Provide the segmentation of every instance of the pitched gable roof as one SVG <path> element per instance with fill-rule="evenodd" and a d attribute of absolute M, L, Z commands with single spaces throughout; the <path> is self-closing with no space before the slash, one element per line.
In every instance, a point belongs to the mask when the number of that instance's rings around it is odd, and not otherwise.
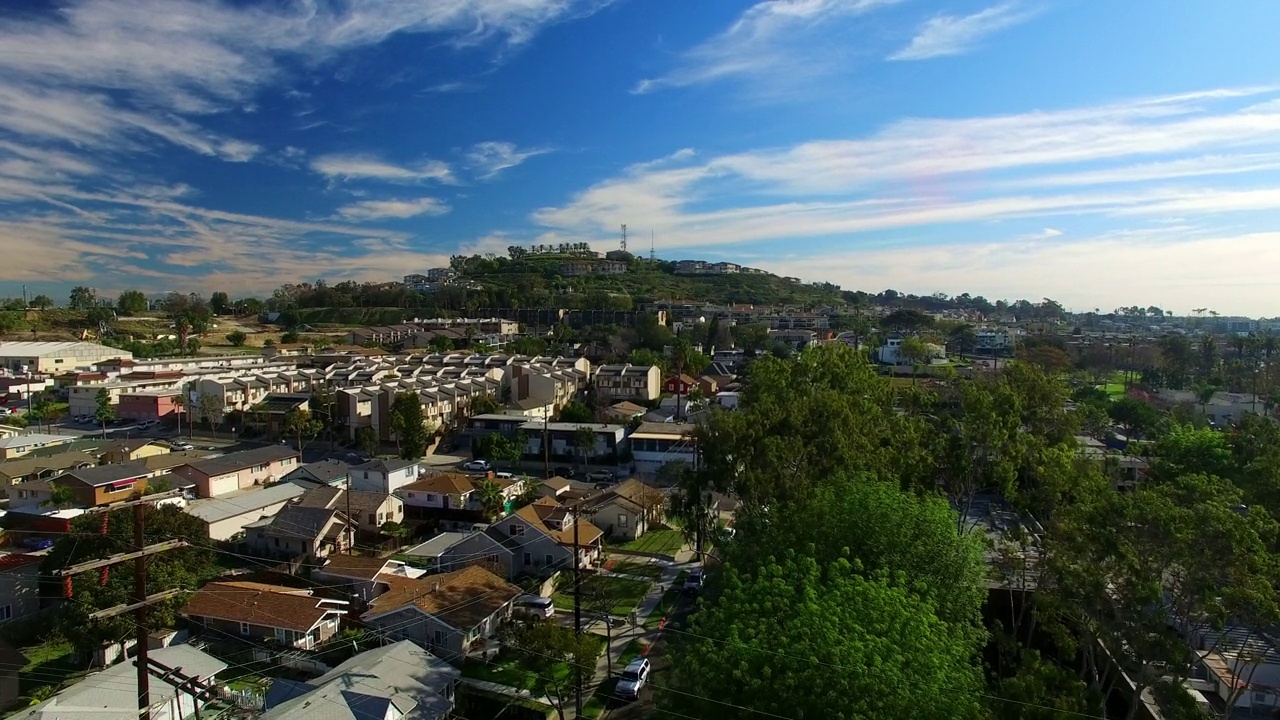
<path fill-rule="evenodd" d="M 287 505 L 272 517 L 268 527 L 272 534 L 309 540 L 317 540 L 323 533 L 334 518 L 341 522 L 346 520 L 345 514 L 335 509 L 319 507 L 306 507 L 292 504 Z"/>
<path fill-rule="evenodd" d="M 310 591 L 258 583 L 257 582 L 210 582 L 191 596 L 181 612 L 187 616 L 202 617 L 305 632 L 311 629 L 330 613 L 343 612 L 346 603 L 312 596 Z"/>
<path fill-rule="evenodd" d="M 412 606 L 460 630 L 470 630 L 523 593 L 521 589 L 482 567 L 474 565 L 456 571 L 429 576 L 418 580 L 406 580 L 395 578 L 390 591 L 373 600 L 364 619 L 380 616 Z"/>
<path fill-rule="evenodd" d="M 560 544 L 572 547 L 574 543 L 574 526 L 572 522 L 564 530 L 548 526 L 547 521 L 559 522 L 569 510 L 550 498 L 542 497 L 530 504 L 516 511 L 513 516 L 525 521 L 530 526 L 554 539 Z M 577 519 L 579 546 L 591 545 L 603 535 L 603 531 L 587 520 Z"/>
<path fill-rule="evenodd" d="M 418 492 L 429 492 L 443 494 L 466 494 L 472 492 L 474 488 L 471 479 L 464 475 L 457 473 L 447 472 L 433 475 L 423 478 L 412 483 L 401 487 L 402 490 L 408 490 Z"/>

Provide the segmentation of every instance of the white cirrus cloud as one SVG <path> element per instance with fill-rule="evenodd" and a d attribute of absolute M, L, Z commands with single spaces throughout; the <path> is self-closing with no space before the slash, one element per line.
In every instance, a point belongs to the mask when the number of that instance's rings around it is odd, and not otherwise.
<path fill-rule="evenodd" d="M 348 204 L 338 209 L 338 213 L 343 219 L 356 220 L 404 219 L 425 215 L 436 216 L 447 214 L 450 210 L 449 204 L 432 196 L 413 199 L 371 200 Z"/>
<path fill-rule="evenodd" d="M 519 149 L 513 142 L 489 141 L 475 144 L 467 154 L 467 164 L 480 178 L 487 179 L 495 177 L 503 171 L 519 165 L 528 159 L 551 151 L 545 148 Z"/>
<path fill-rule="evenodd" d="M 1085 235 L 1074 224 L 1152 226 L 1168 232 L 1170 221 L 1226 232 L 1266 229 L 1267 219 L 1256 220 L 1280 206 L 1280 184 L 1274 172 L 1280 151 L 1280 108 L 1257 101 L 1278 94 L 1271 88 L 1242 88 L 1138 99 L 1098 106 L 987 117 L 900 120 L 866 136 L 707 156 L 685 153 L 636 164 L 571 196 L 566 203 L 533 212 L 532 223 L 561 241 L 592 241 L 613 237 L 618 218 L 643 217 L 659 237 L 682 248 L 766 248 L 776 256 L 797 253 L 823 264 L 833 248 L 898 242 L 928 248 L 928 238 L 945 236 L 959 250 L 986 237 L 1001 223 L 1015 224 L 1018 241 L 1052 245 Z M 1102 256 L 1098 262 L 1117 267 Z"/>
<path fill-rule="evenodd" d="M 889 60 L 919 60 L 963 54 L 973 49 L 988 36 L 1031 19 L 1036 12 L 1022 9 L 1015 3 L 1003 3 L 966 16 L 938 15 L 927 20 L 907 46 L 889 56 Z"/>
<path fill-rule="evenodd" d="M 900 0 L 764 0 L 751 6 L 724 31 L 681 54 L 674 69 L 663 75 L 642 80 L 631 89 L 633 93 L 642 94 L 673 87 L 684 87 L 733 78 L 744 78 L 789 84 L 848 63 L 850 50 L 847 35 L 849 20 L 881 7 L 894 4 Z"/>
<path fill-rule="evenodd" d="M 413 182 L 431 180 L 450 184 L 456 180 L 449 165 L 442 161 L 428 159 L 415 164 L 395 164 L 370 155 L 356 154 L 330 154 L 314 158 L 311 163 L 311 167 L 315 172 L 330 178 L 346 180 L 360 180 L 365 179 L 395 182 Z"/>

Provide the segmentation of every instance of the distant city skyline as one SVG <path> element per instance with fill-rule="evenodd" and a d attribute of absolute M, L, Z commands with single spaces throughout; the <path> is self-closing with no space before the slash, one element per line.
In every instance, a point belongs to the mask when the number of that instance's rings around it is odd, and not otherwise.
<path fill-rule="evenodd" d="M 1174 4 L 999 1 L 821 0 L 657 4 L 631 0 L 449 0 L 415 5 L 354 0 L 331 3 L 126 0 L 108 5 L 82 1 L 55 6 L 32 1 L 0 11 L 0 295 L 43 292 L 64 303 L 70 287 L 265 294 L 286 281 L 385 281 L 445 264 L 451 254 L 502 253 L 511 245 L 589 241 L 597 251 L 615 248 L 620 224 L 627 223 L 635 254 L 647 255 L 651 231 L 660 258 L 730 261 L 853 290 L 984 295 L 991 300 L 1050 297 L 1077 311 L 1139 304 L 1253 317 L 1280 317 L 1280 87 L 1271 2 L 1242 0 L 1226 9 L 1203 0 Z"/>

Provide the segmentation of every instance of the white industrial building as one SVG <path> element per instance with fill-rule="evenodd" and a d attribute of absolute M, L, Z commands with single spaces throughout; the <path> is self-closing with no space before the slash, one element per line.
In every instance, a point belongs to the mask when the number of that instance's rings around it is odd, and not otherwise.
<path fill-rule="evenodd" d="M 21 373 L 59 374 L 71 370 L 89 370 L 96 363 L 114 359 L 132 359 L 132 353 L 94 343 L 73 341 L 44 342 L 40 341 L 17 341 L 13 342 L 0 342 L 0 366 L 12 372 Z"/>

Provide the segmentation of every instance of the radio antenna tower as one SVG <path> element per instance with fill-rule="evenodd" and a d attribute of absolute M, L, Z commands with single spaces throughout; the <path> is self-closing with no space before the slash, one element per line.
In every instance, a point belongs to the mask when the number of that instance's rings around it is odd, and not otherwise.
<path fill-rule="evenodd" d="M 627 252 L 627 228 L 626 224 L 621 224 L 621 237 L 620 248 L 622 252 Z"/>
<path fill-rule="evenodd" d="M 651 239 L 650 260 L 651 264 L 656 262 L 654 247 L 654 233 L 651 228 Z"/>

